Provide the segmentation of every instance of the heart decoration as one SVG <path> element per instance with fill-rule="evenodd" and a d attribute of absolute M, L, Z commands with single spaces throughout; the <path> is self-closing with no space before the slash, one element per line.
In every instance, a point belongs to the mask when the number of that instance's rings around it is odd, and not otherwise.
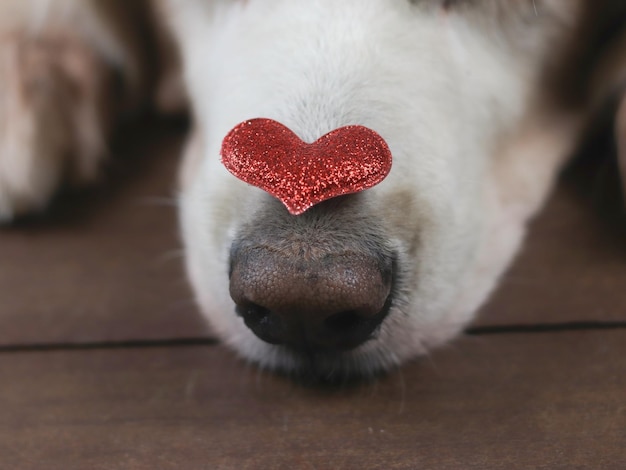
<path fill-rule="evenodd" d="M 260 188 L 279 199 L 292 215 L 299 215 L 320 202 L 342 195 L 356 193 L 372 187 L 381 182 L 391 170 L 392 159 L 390 150 L 384 139 L 374 131 L 364 126 L 354 125 L 339 128 L 328 133 L 312 143 L 305 143 L 291 130 L 279 122 L 263 117 L 243 122 L 230 131 L 223 141 L 221 152 L 222 163 L 236 177 L 247 183 Z"/>

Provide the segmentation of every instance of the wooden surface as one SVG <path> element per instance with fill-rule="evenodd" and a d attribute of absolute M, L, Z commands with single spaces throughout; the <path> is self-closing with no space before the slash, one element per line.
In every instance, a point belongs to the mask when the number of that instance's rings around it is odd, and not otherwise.
<path fill-rule="evenodd" d="M 623 469 L 626 438 L 626 331 L 505 336 L 467 339 L 425 361 L 417 362 L 373 384 L 333 390 L 308 389 L 245 366 L 220 347 L 151 348 L 0 355 L 2 417 L 0 421 L 0 454 L 5 468 L 78 469 L 211 469 L 310 468 L 327 469 L 392 468 L 411 469 Z"/>
<path fill-rule="evenodd" d="M 129 130 L 123 138 L 124 145 L 114 151 L 101 185 L 95 189 L 66 195 L 43 216 L 0 231 L 0 290 L 0 345 L 33 343 L 97 341 L 201 336 L 207 334 L 207 329 L 195 310 L 182 267 L 182 254 L 178 238 L 175 201 L 175 184 L 180 151 L 185 131 L 176 126 L 153 123 L 138 130 Z"/>
<path fill-rule="evenodd" d="M 114 154 L 105 183 L 96 189 L 61 198 L 48 215 L 0 232 L 0 469 L 239 469 L 274 468 L 486 469 L 624 469 L 626 442 L 626 243 L 616 231 L 606 227 L 566 185 L 562 185 L 533 226 L 526 247 L 475 324 L 474 333 L 375 382 L 331 389 L 307 388 L 247 365 L 214 341 L 193 305 L 181 266 L 173 202 L 176 165 L 185 131 L 175 126 L 154 123 L 129 133 Z"/>

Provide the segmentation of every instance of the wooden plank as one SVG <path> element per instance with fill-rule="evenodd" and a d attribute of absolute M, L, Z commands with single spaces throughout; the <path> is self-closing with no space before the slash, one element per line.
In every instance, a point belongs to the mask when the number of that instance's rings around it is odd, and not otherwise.
<path fill-rule="evenodd" d="M 571 182 L 563 180 L 543 211 L 531 225 L 527 239 L 520 254 L 511 269 L 506 273 L 491 300 L 483 309 L 476 324 L 483 325 L 537 324 L 559 322 L 603 321 L 626 321 L 626 240 L 624 232 L 613 226 L 593 211 L 590 201 L 580 196 Z"/>
<path fill-rule="evenodd" d="M 124 146 L 114 151 L 103 184 L 86 192 L 69 194 L 56 203 L 44 217 L 0 230 L 0 344 L 108 340 L 192 336 L 206 334 L 207 330 L 197 312 L 183 271 L 174 198 L 179 155 L 185 132 L 178 126 L 152 122 L 139 129 L 133 128 L 122 139 Z"/>
<path fill-rule="evenodd" d="M 481 469 L 523 468 L 544 469 L 622 468 L 626 441 L 626 331 L 498 335 L 465 339 L 374 383 L 336 388 L 306 388 L 241 363 L 220 346 L 0 354 L 0 456 L 3 468 L 36 469 L 168 469 L 172 468 L 255 469 L 331 468 L 336 469 Z"/>

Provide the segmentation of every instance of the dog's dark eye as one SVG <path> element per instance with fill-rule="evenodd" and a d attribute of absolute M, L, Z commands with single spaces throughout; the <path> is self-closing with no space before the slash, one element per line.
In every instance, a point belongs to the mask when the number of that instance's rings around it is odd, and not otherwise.
<path fill-rule="evenodd" d="M 439 0 L 439 2 L 432 2 L 432 0 L 409 0 L 409 3 L 416 5 L 440 6 L 441 8 L 446 9 L 452 8 L 460 4 L 469 3 L 474 0 Z"/>
<path fill-rule="evenodd" d="M 440 0 L 437 2 L 432 2 L 432 0 L 409 0 L 410 3 L 417 5 L 421 4 L 430 6 L 434 6 L 442 9 L 447 10 L 463 5 L 471 4 L 475 2 L 475 0 Z"/>
<path fill-rule="evenodd" d="M 442 0 L 441 4 L 442 8 L 447 10 L 453 8 L 463 5 L 471 4 L 474 0 Z"/>
<path fill-rule="evenodd" d="M 499 0 L 483 0 L 479 1 L 473 0 L 441 0 L 441 7 L 446 10 L 458 7 L 472 5 L 484 7 L 488 11 L 489 9 L 506 8 L 514 10 L 522 8 L 531 8 L 536 12 L 542 0 L 526 0 L 516 3 L 513 8 L 505 1 Z M 413 3 L 419 3 L 414 0 Z"/>

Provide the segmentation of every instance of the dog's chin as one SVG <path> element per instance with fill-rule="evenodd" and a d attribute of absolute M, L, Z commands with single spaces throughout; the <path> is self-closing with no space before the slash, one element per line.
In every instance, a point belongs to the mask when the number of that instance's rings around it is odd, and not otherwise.
<path fill-rule="evenodd" d="M 346 351 L 338 350 L 329 350 L 325 351 L 297 349 L 283 345 L 271 345 L 255 338 L 248 338 L 245 346 L 239 344 L 235 349 L 248 361 L 257 366 L 305 385 L 335 385 L 354 384 L 370 381 L 387 373 L 400 365 L 377 351 L 375 338 L 355 349 Z"/>
<path fill-rule="evenodd" d="M 270 344 L 259 339 L 242 324 L 237 333 L 224 338 L 227 345 L 246 361 L 260 368 L 285 377 L 306 385 L 335 385 L 356 384 L 370 381 L 383 376 L 412 360 L 425 356 L 433 349 L 445 343 L 458 334 L 463 325 L 449 325 L 445 330 L 439 327 L 436 335 L 425 333 L 416 338 L 415 331 L 419 327 L 403 324 L 401 312 L 392 311 L 379 330 L 367 341 L 354 349 L 346 350 L 308 350 L 281 345 Z"/>

